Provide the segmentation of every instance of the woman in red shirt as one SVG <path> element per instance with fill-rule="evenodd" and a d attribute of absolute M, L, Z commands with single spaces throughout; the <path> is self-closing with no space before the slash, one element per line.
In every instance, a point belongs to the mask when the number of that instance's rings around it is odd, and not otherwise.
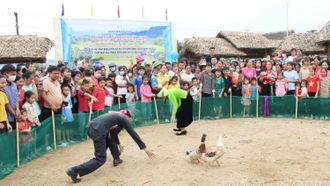
<path fill-rule="evenodd" d="M 274 83 L 277 77 L 277 75 L 276 71 L 273 70 L 272 65 L 270 61 L 268 61 L 266 65 L 266 70 L 260 74 L 260 81 L 262 81 L 263 82 L 262 87 L 262 95 L 268 96 L 275 95 L 275 88 Z"/>
<path fill-rule="evenodd" d="M 24 82 L 23 78 L 19 75 L 17 75 L 15 81 L 14 81 L 17 87 L 18 93 L 18 99 L 19 105 L 19 109 L 22 109 L 23 102 L 24 98 L 25 90 L 22 88 L 24 84 Z"/>
<path fill-rule="evenodd" d="M 307 89 L 308 95 L 311 97 L 315 97 L 313 98 L 317 99 L 319 90 L 319 85 L 320 77 L 315 75 L 315 67 L 311 67 L 309 71 L 309 75 L 306 80 L 307 80 L 308 84 Z"/>

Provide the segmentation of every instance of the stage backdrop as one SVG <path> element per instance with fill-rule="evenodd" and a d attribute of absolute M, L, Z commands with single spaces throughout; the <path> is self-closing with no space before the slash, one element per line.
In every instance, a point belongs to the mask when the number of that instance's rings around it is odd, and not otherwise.
<path fill-rule="evenodd" d="M 135 64 L 135 56 L 142 56 L 145 60 L 150 62 L 155 61 L 171 61 L 171 53 L 173 49 L 176 49 L 176 46 L 172 46 L 173 37 L 172 36 L 172 22 L 166 22 L 140 21 L 116 20 L 96 19 L 60 19 L 61 43 L 62 60 L 69 62 L 71 65 L 74 60 L 87 59 L 91 64 L 98 61 L 103 62 L 106 66 L 110 61 L 114 61 L 119 65 L 128 65 L 131 59 L 133 59 Z"/>

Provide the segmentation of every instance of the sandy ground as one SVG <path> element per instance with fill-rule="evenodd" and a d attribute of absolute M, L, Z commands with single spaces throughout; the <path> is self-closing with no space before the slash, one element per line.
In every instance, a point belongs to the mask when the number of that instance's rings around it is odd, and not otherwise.
<path fill-rule="evenodd" d="M 215 121 L 201 121 L 195 122 L 189 127 L 187 136 L 175 136 L 172 131 L 174 124 L 164 124 L 136 129 L 145 142 L 159 157 L 155 160 L 149 160 L 144 151 L 140 151 L 138 147 L 126 132 L 122 132 L 120 137 L 126 151 L 121 155 L 124 163 L 116 167 L 112 167 L 112 159 L 108 159 L 107 163 L 95 172 L 82 178 L 78 186 L 109 185 L 140 185 L 147 180 L 152 180 L 145 185 L 151 186 L 166 185 L 190 186 L 201 185 L 272 185 L 276 186 L 285 185 L 315 186 L 330 185 L 330 122 L 311 120 L 274 119 L 228 119 Z M 65 171 L 68 167 L 84 162 L 93 156 L 92 140 L 88 141 L 55 151 L 33 161 L 17 169 L 10 175 L 0 181 L 0 185 L 29 185 L 33 186 L 44 185 L 72 185 Z M 208 134 L 206 146 L 215 146 L 220 132 L 226 135 L 224 139 L 226 154 L 220 159 L 221 167 L 215 164 L 210 167 L 203 165 L 188 163 L 185 151 L 198 147 L 202 133 Z"/>

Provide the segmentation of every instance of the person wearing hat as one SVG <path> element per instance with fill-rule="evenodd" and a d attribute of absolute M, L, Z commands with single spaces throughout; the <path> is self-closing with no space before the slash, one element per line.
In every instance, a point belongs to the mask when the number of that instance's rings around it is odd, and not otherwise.
<path fill-rule="evenodd" d="M 147 75 L 150 79 L 152 74 L 151 63 L 147 61 L 144 61 L 145 71 L 145 75 Z"/>
<path fill-rule="evenodd" d="M 142 62 L 144 62 L 144 60 L 141 56 L 137 56 L 136 58 L 136 62 L 138 66 L 142 66 Z"/>
<path fill-rule="evenodd" d="M 304 63 L 303 61 L 303 66 L 301 68 L 299 73 L 299 77 L 300 81 L 307 78 L 309 75 L 309 71 L 311 66 L 311 62 L 309 57 L 308 56 L 304 56 L 303 59 Z"/>
<path fill-rule="evenodd" d="M 145 151 L 147 155 L 151 158 L 155 158 L 156 156 L 151 150 L 147 148 L 145 144 L 133 128 L 128 120 L 131 116 L 128 110 L 124 109 L 120 109 L 119 112 L 108 114 L 104 114 L 96 118 L 89 122 L 86 126 L 86 131 L 89 137 L 93 140 L 95 153 L 95 158 L 92 159 L 80 165 L 69 168 L 66 172 L 73 182 L 73 183 L 77 183 L 81 181 L 78 177 L 78 175 L 81 177 L 88 174 L 93 172 L 103 165 L 106 161 L 106 151 L 108 147 L 107 144 L 108 138 L 111 137 L 111 129 L 116 125 L 121 128 L 124 128 L 133 139 L 138 145 L 140 149 Z"/>
<path fill-rule="evenodd" d="M 193 119 L 193 101 L 192 97 L 188 92 L 181 89 L 174 89 L 168 90 L 159 86 L 160 87 L 156 91 L 157 96 L 161 98 L 164 98 L 164 104 L 166 104 L 166 98 L 168 98 L 172 104 L 173 106 L 172 111 L 171 122 L 173 123 L 176 117 L 177 121 L 177 128 L 173 129 L 173 131 L 178 132 L 176 135 L 185 135 L 187 134 L 186 127 L 187 127 L 192 123 Z"/>
<path fill-rule="evenodd" d="M 159 70 L 157 71 L 160 71 L 162 64 L 162 62 L 158 61 L 157 61 L 153 63 L 152 68 L 152 69 L 156 69 L 155 68 Z"/>
<path fill-rule="evenodd" d="M 112 61 L 111 62 L 110 61 L 108 65 L 110 73 L 116 73 L 116 63 Z"/>

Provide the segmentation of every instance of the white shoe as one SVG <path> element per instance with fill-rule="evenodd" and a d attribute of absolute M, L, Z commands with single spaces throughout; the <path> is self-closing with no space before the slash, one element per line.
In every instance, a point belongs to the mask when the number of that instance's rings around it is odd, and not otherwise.
<path fill-rule="evenodd" d="M 47 150 L 45 151 L 51 151 L 53 149 L 49 146 L 48 145 L 45 149 Z"/>
<path fill-rule="evenodd" d="M 165 118 L 165 122 L 170 122 L 170 120 L 166 119 Z"/>
<path fill-rule="evenodd" d="M 62 147 L 66 147 L 67 146 L 66 143 L 61 142 L 63 143 L 60 144 L 56 146 L 61 148 Z"/>
<path fill-rule="evenodd" d="M 157 123 L 157 120 L 153 120 L 153 123 Z"/>

